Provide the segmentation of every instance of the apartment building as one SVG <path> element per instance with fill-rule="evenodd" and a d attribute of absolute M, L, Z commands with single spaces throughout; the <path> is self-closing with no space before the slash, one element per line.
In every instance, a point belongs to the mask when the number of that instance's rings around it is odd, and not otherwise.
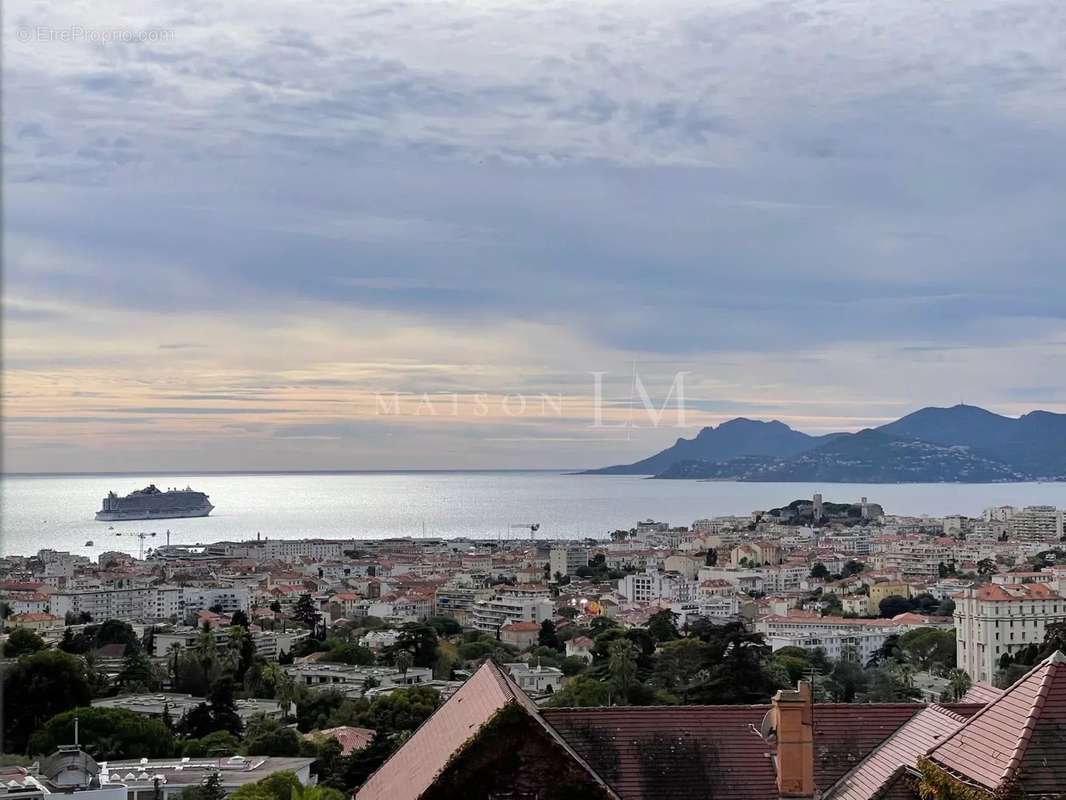
<path fill-rule="evenodd" d="M 695 600 L 699 586 L 698 580 L 688 580 L 678 573 L 661 572 L 650 566 L 644 573 L 629 574 L 618 581 L 618 592 L 633 602 L 652 602 L 663 599 L 673 602 L 683 602 Z"/>
<path fill-rule="evenodd" d="M 1052 506 L 1030 506 L 1020 510 L 1016 510 L 1007 520 L 1008 533 L 1010 540 L 1044 542 L 1057 542 L 1062 540 L 1064 535 L 1064 511 Z"/>
<path fill-rule="evenodd" d="M 994 679 L 1003 655 L 1015 653 L 1026 645 L 1042 643 L 1048 624 L 1066 622 L 1066 598 L 1062 579 L 1051 583 L 988 584 L 967 589 L 955 596 L 955 614 L 957 658 L 958 667 L 966 671 L 975 682 L 990 682 Z"/>
<path fill-rule="evenodd" d="M 551 600 L 544 597 L 507 591 L 476 602 L 473 607 L 471 617 L 472 626 L 477 630 L 494 634 L 505 625 L 515 622 L 533 622 L 538 624 L 551 617 L 554 612 L 554 606 Z"/>
<path fill-rule="evenodd" d="M 95 620 L 118 619 L 128 621 L 154 621 L 175 618 L 180 619 L 190 612 L 196 613 L 220 607 L 223 614 L 231 614 L 239 610 L 246 611 L 249 607 L 249 592 L 244 586 L 188 587 L 161 585 L 157 586 L 118 588 L 112 587 L 54 593 L 51 597 L 51 613 L 62 618 L 68 613 L 80 614 L 87 613 Z"/>
<path fill-rule="evenodd" d="M 550 574 L 553 578 L 557 575 L 562 576 L 573 575 L 580 568 L 588 565 L 588 552 L 587 548 L 567 547 L 552 547 L 549 556 Z"/>

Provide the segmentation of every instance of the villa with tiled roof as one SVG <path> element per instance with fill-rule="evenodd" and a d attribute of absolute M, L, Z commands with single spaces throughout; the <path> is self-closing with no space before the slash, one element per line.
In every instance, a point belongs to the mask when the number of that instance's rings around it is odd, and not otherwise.
<path fill-rule="evenodd" d="M 1066 655 L 1054 653 L 1006 691 L 980 686 L 966 698 L 982 700 L 945 706 L 915 704 L 814 704 L 808 684 L 777 694 L 770 705 L 561 708 L 537 708 L 499 666 L 487 661 L 357 792 L 354 800 L 432 800 L 436 798 L 539 800 L 781 800 L 786 797 L 831 800 L 994 800 L 1008 795 L 1019 800 L 1060 798 L 1066 786 Z"/>

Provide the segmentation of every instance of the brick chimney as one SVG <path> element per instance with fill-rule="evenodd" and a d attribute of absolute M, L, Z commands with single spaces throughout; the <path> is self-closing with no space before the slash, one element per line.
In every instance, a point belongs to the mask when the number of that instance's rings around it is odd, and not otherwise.
<path fill-rule="evenodd" d="M 776 760 L 778 793 L 783 798 L 812 798 L 814 794 L 814 780 L 813 713 L 811 688 L 808 682 L 800 682 L 796 690 L 781 690 L 773 697 L 772 722 L 777 742 L 777 755 Z"/>

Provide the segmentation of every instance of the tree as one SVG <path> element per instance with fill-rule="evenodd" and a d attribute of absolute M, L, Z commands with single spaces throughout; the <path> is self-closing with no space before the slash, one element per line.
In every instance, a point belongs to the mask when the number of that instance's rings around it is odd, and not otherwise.
<path fill-rule="evenodd" d="M 662 646 L 656 661 L 653 680 L 656 686 L 678 695 L 682 702 L 687 702 L 690 689 L 700 672 L 709 661 L 710 654 L 708 645 L 696 638 L 687 638 L 668 642 Z"/>
<path fill-rule="evenodd" d="M 110 644 L 123 644 L 129 647 L 140 648 L 140 641 L 133 629 L 129 624 L 121 620 L 110 619 L 101 624 L 96 630 L 92 649 L 98 649 Z"/>
<path fill-rule="evenodd" d="M 165 758 L 174 755 L 174 737 L 163 723 L 125 709 L 88 707 L 69 710 L 53 717 L 31 736 L 28 749 L 34 755 L 50 755 L 61 746 L 74 742 L 75 717 L 78 722 L 78 740 L 83 749 L 97 760 L 115 760 L 145 757 L 152 758 Z"/>
<path fill-rule="evenodd" d="M 400 674 L 406 678 L 407 673 L 413 664 L 413 656 L 408 650 L 401 650 L 396 653 L 395 660 L 395 667 Z"/>
<path fill-rule="evenodd" d="M 610 692 L 610 688 L 606 682 L 597 679 L 587 674 L 579 676 L 572 680 L 562 689 L 554 694 L 548 703 L 549 706 L 562 707 L 594 707 L 607 705 Z"/>
<path fill-rule="evenodd" d="M 158 691 L 162 683 L 153 663 L 143 650 L 129 648 L 123 660 L 123 666 L 117 678 L 117 682 L 122 690 L 129 692 Z"/>
<path fill-rule="evenodd" d="M 912 605 L 908 599 L 898 595 L 892 595 L 882 599 L 879 604 L 879 612 L 881 617 L 886 618 L 891 618 L 903 613 L 906 613 L 912 609 Z"/>
<path fill-rule="evenodd" d="M 187 739 L 182 748 L 182 755 L 190 757 L 204 757 L 208 756 L 225 757 L 237 754 L 239 747 L 239 741 L 235 736 L 227 731 L 215 731 L 206 734 L 198 739 Z"/>
<path fill-rule="evenodd" d="M 312 631 L 313 635 L 317 635 L 318 626 L 321 619 L 321 615 L 314 603 L 310 594 L 302 594 L 293 609 L 292 615 L 294 619 L 302 623 Z"/>
<path fill-rule="evenodd" d="M 368 666 L 375 664 L 375 658 L 373 652 L 369 649 L 349 641 L 334 638 L 326 640 L 329 646 L 320 660 L 329 663 L 341 663 L 353 665 Z"/>
<path fill-rule="evenodd" d="M 718 553 L 716 548 L 710 548 L 705 555 L 705 566 L 709 567 L 713 567 L 717 566 L 718 560 Z"/>
<path fill-rule="evenodd" d="M 845 565 L 841 573 L 844 578 L 860 573 L 865 569 L 865 565 L 863 563 L 853 560 L 848 560 Z"/>
<path fill-rule="evenodd" d="M 236 709 L 233 682 L 228 676 L 224 676 L 215 682 L 208 696 L 208 705 L 211 715 L 214 730 L 225 730 L 239 736 L 243 728 L 243 724 Z"/>
<path fill-rule="evenodd" d="M 45 649 L 45 642 L 37 633 L 27 628 L 19 627 L 13 630 L 4 644 L 3 654 L 7 658 L 16 658 L 25 654 L 37 652 Z"/>
<path fill-rule="evenodd" d="M 953 702 L 959 702 L 972 686 L 972 682 L 969 676 L 964 670 L 958 669 L 952 669 L 948 674 L 948 685 L 943 699 Z"/>
<path fill-rule="evenodd" d="M 55 715 L 73 708 L 89 705 L 92 695 L 86 664 L 81 659 L 59 651 L 40 651 L 23 657 L 5 671 L 3 683 L 5 701 L 4 728 L 4 747 L 9 752 L 20 752 L 24 750 L 31 734 Z"/>
<path fill-rule="evenodd" d="M 905 657 L 913 666 L 921 670 L 935 671 L 953 668 L 956 662 L 956 643 L 954 630 L 945 630 L 929 627 L 912 629 L 899 637 L 899 646 Z"/>
<path fill-rule="evenodd" d="M 281 757 L 295 757 L 301 754 L 301 737 L 294 729 L 284 726 L 276 720 L 263 717 L 250 720 L 241 751 L 246 755 L 257 755 Z"/>
<path fill-rule="evenodd" d="M 996 562 L 988 557 L 977 562 L 977 566 L 978 574 L 982 576 L 986 576 L 991 574 L 996 571 Z"/>
<path fill-rule="evenodd" d="M 180 800 L 222 800 L 227 796 L 222 785 L 220 774 L 218 771 L 212 771 L 204 780 L 202 784 L 198 786 L 191 786 L 183 790 L 179 796 Z"/>
<path fill-rule="evenodd" d="M 250 627 L 250 622 L 246 612 L 239 609 L 231 615 L 230 622 L 231 626 L 242 627 L 246 629 Z"/>
<path fill-rule="evenodd" d="M 439 637 L 459 635 L 462 631 L 462 627 L 456 620 L 449 617 L 441 616 L 434 616 L 427 620 L 428 624 L 433 627 Z"/>
<path fill-rule="evenodd" d="M 538 644 L 542 647 L 546 647 L 558 651 L 562 650 L 563 646 L 558 636 L 554 622 L 549 619 L 545 619 L 541 624 L 540 630 L 538 633 Z"/>
<path fill-rule="evenodd" d="M 819 562 L 813 565 L 810 571 L 810 577 L 823 580 L 827 579 L 830 575 L 828 568 L 823 563 Z"/>
<path fill-rule="evenodd" d="M 627 698 L 630 690 L 635 682 L 637 665 L 636 660 L 636 649 L 630 641 L 620 638 L 611 644 L 608 668 L 611 679 L 622 698 Z"/>
<path fill-rule="evenodd" d="M 676 625 L 676 615 L 667 608 L 658 612 L 650 617 L 646 626 L 648 631 L 656 643 L 670 642 L 681 637 Z"/>
<path fill-rule="evenodd" d="M 420 623 L 407 623 L 402 628 L 393 651 L 406 650 L 413 655 L 413 666 L 422 667 L 432 667 L 436 659 L 438 642 L 436 631 L 432 626 Z"/>
<path fill-rule="evenodd" d="M 412 732 L 437 709 L 440 703 L 440 694 L 430 687 L 418 686 L 411 686 L 374 698 L 359 719 L 360 724 L 380 732 L 390 733 Z"/>
<path fill-rule="evenodd" d="M 92 638 L 81 632 L 74 634 L 71 628 L 67 627 L 64 632 L 58 646 L 60 650 L 73 654 L 83 654 L 88 652 L 92 646 Z"/>

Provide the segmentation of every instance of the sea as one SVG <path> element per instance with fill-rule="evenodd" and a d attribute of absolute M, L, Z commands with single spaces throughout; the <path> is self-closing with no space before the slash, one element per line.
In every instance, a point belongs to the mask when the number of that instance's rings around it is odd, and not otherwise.
<path fill-rule="evenodd" d="M 828 502 L 856 501 L 865 496 L 892 514 L 941 516 L 951 514 L 978 515 L 985 507 L 1002 505 L 1066 505 L 1066 483 L 962 484 L 851 484 L 749 483 L 655 480 L 639 476 L 593 476 L 554 471 L 414 471 L 406 472 L 144 475 L 21 475 L 0 477 L 0 555 L 30 555 L 45 547 L 94 557 L 105 551 L 140 552 L 140 533 L 146 533 L 145 548 L 167 543 L 188 544 L 256 538 L 347 538 L 422 537 L 528 538 L 530 524 L 539 523 L 538 538 L 602 537 L 616 528 L 629 528 L 646 518 L 685 526 L 697 519 L 773 508 L 820 492 Z M 188 486 L 207 493 L 216 509 L 207 518 L 96 523 L 94 516 L 108 490 L 122 495 L 152 483 L 162 488 Z"/>

